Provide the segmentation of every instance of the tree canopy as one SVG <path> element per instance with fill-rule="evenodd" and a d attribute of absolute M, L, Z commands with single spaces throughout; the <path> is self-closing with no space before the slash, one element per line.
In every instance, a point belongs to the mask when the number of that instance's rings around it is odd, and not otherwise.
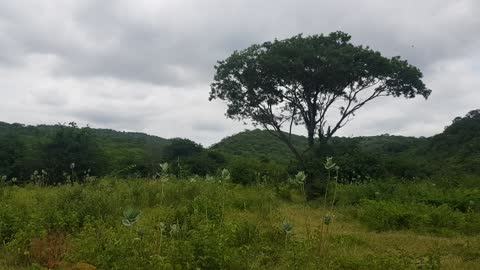
<path fill-rule="evenodd" d="M 316 141 L 328 140 L 353 117 L 358 110 L 371 100 L 383 96 L 413 98 L 418 95 L 428 98 L 431 92 L 422 81 L 423 76 L 420 70 L 399 57 L 388 58 L 369 48 L 352 44 L 350 35 L 342 32 L 333 32 L 328 35 L 298 36 L 252 46 L 241 51 L 236 51 L 225 60 L 219 61 L 215 68 L 216 72 L 211 86 L 210 99 L 220 99 L 226 101 L 228 108 L 226 114 L 229 118 L 241 120 L 250 120 L 256 125 L 261 125 L 285 142 L 298 159 L 302 159 L 302 153 L 290 142 L 292 125 L 304 125 L 307 129 L 309 149 L 313 147 Z M 338 109 L 338 115 L 329 113 L 334 109 Z M 288 134 L 281 131 L 288 127 Z"/>
<path fill-rule="evenodd" d="M 181 176 L 198 175 L 202 176 L 219 174 L 224 167 L 230 170 L 233 181 L 241 183 L 260 180 L 283 181 L 300 170 L 309 171 L 311 175 L 318 176 L 322 173 L 323 155 L 333 156 L 337 165 L 341 166 L 341 178 L 346 181 L 362 181 L 366 179 L 382 179 L 386 177 L 396 177 L 407 179 L 431 177 L 455 179 L 480 175 L 480 110 L 473 110 L 464 116 L 456 118 L 442 133 L 431 137 L 421 138 L 386 135 L 348 138 L 335 136 L 330 139 L 328 144 L 319 147 L 312 151 L 312 158 L 305 158 L 305 167 L 295 161 L 287 146 L 268 132 L 264 130 L 247 131 L 225 138 L 220 142 L 206 149 L 190 140 L 180 139 L 165 139 L 140 133 L 120 132 L 102 129 L 80 128 L 75 125 L 34 126 L 0 123 L 0 179 L 6 179 L 8 183 L 24 184 L 33 182 L 49 184 L 64 183 L 67 177 L 73 177 L 75 181 L 83 181 L 87 170 L 90 176 L 155 177 L 161 169 L 159 163 L 169 162 L 170 174 Z M 308 140 L 305 136 L 291 135 L 292 144 L 298 149 L 305 149 L 308 145 Z M 71 163 L 76 163 L 72 172 Z"/>
<path fill-rule="evenodd" d="M 80 128 L 73 122 L 67 125 L 58 124 L 58 129 L 54 135 L 52 141 L 44 146 L 44 157 L 48 174 L 48 179 L 51 184 L 57 182 L 66 182 L 65 172 L 70 172 L 70 177 L 81 180 L 90 173 L 98 173 L 104 168 L 103 159 L 103 154 L 100 149 L 93 133 L 89 127 L 84 128 Z M 69 179 L 73 181 L 76 179 Z"/>

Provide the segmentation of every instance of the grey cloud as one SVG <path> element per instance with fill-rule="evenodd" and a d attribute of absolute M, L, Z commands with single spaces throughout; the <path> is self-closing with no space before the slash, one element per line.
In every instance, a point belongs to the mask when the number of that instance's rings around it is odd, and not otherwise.
<path fill-rule="evenodd" d="M 137 127 L 137 128 L 142 126 L 142 117 L 138 115 L 134 115 L 127 113 L 120 113 L 115 111 L 105 110 L 88 109 L 88 110 L 82 109 L 84 110 L 76 110 L 70 113 L 72 116 L 81 118 L 92 124 L 101 126 L 106 125 L 124 126 L 129 127 Z"/>
<path fill-rule="evenodd" d="M 227 129 L 220 123 L 211 122 L 205 121 L 197 121 L 199 122 L 195 122 L 192 127 L 194 129 L 192 130 L 203 132 L 214 132 L 216 133 L 223 132 Z"/>
<path fill-rule="evenodd" d="M 149 121 L 157 112 L 150 110 L 153 108 L 147 108 L 141 109 L 137 106 L 132 107 L 112 106 L 105 105 L 103 106 L 81 106 L 64 110 L 64 113 L 74 119 L 79 119 L 84 123 L 96 127 L 109 127 L 124 130 L 142 130 L 147 125 Z"/>
<path fill-rule="evenodd" d="M 34 100 L 34 102 L 40 105 L 55 106 L 62 106 L 67 104 L 68 102 L 68 98 L 59 91 L 55 89 L 44 89 L 46 90 L 35 91 L 31 91 L 30 94 Z"/>
<path fill-rule="evenodd" d="M 215 62 L 225 57 L 235 49 L 241 49 L 252 43 L 262 42 L 276 37 L 283 38 L 302 32 L 309 34 L 343 30 L 352 34 L 356 42 L 369 45 L 390 55 L 402 55 L 413 63 L 426 68 L 432 63 L 441 59 L 463 55 L 480 45 L 479 40 L 474 34 L 480 26 L 480 20 L 476 13 L 480 6 L 477 1 L 399 1 L 395 2 L 375 1 L 294 1 L 279 1 L 271 2 L 210 0 L 205 2 L 187 1 L 169 4 L 157 4 L 147 1 L 134 5 L 127 1 L 85 1 L 81 4 L 66 6 L 65 14 L 44 12 L 53 17 L 41 23 L 36 19 L 27 18 L 30 14 L 22 14 L 14 4 L 3 4 L 7 31 L 15 41 L 0 46 L 9 48 L 18 47 L 22 50 L 11 53 L 19 55 L 23 52 L 54 54 L 62 59 L 61 64 L 54 70 L 57 75 L 88 77 L 109 77 L 129 81 L 133 80 L 168 86 L 184 86 L 209 83 Z M 136 14 L 132 10 L 136 9 L 147 14 Z"/>
<path fill-rule="evenodd" d="M 478 38 L 472 35 L 480 26 L 480 20 L 476 14 L 480 6 L 476 1 L 444 2 L 438 5 L 438 1 L 405 1 L 393 3 L 374 1 L 361 2 L 355 1 L 337 1 L 334 5 L 330 2 L 308 1 L 275 1 L 275 6 L 268 2 L 248 1 L 209 1 L 205 2 L 189 1 L 175 11 L 182 12 L 175 17 L 168 15 L 168 7 L 158 7 L 158 16 L 168 16 L 167 19 L 142 18 L 125 16 L 125 10 L 114 8 L 108 2 L 102 1 L 87 7 L 77 18 L 86 32 L 93 32 L 95 37 L 112 37 L 115 45 L 95 56 L 78 54 L 77 63 L 82 63 L 82 59 L 87 61 L 70 69 L 67 62 L 66 71 L 70 72 L 91 75 L 105 74 L 120 78 L 135 79 L 160 84 L 186 85 L 196 82 L 208 82 L 212 76 L 211 72 L 216 60 L 220 60 L 236 49 L 241 49 L 253 43 L 262 42 L 276 37 L 283 38 L 302 32 L 309 34 L 334 31 L 340 29 L 351 33 L 358 43 L 369 45 L 389 55 L 401 55 L 412 62 L 424 68 L 441 59 L 463 55 L 480 45 Z M 457 16 L 452 16 L 448 11 L 452 11 Z"/>
<path fill-rule="evenodd" d="M 243 128 L 241 124 L 224 118 L 225 107 L 220 102 L 208 102 L 207 97 L 216 61 L 225 58 L 235 50 L 276 38 L 285 38 L 299 33 L 312 34 L 341 30 L 351 34 L 355 43 L 367 45 L 389 56 L 399 55 L 421 68 L 428 86 L 434 90 L 428 101 L 383 100 L 369 105 L 340 133 L 346 135 L 371 135 L 383 133 L 400 133 L 408 135 L 430 135 L 441 130 L 452 118 L 478 106 L 479 95 L 475 90 L 479 84 L 480 36 L 476 34 L 480 28 L 480 2 L 473 0 L 443 1 L 434 0 L 416 1 L 347 0 L 329 1 L 306 0 L 294 1 L 285 0 L 267 1 L 243 0 L 228 1 L 216 0 L 197 1 L 189 0 L 176 1 L 78 0 L 38 1 L 0 1 L 0 94 L 11 101 L 6 110 L 0 107 L 1 120 L 47 122 L 54 123 L 70 118 L 102 127 L 147 131 L 166 137 L 188 137 L 209 143 Z M 24 107 L 25 96 L 30 96 L 28 108 Z M 298 126 L 297 131 L 303 134 L 303 128 Z M 57 89 L 50 93 L 45 89 Z"/>

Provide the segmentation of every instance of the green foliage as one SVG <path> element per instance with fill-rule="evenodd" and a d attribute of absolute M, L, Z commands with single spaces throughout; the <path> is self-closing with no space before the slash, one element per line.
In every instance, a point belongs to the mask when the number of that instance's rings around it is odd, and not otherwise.
<path fill-rule="evenodd" d="M 0 123 L 0 176 L 6 176 L 5 184 L 50 183 L 65 182 L 73 176 L 74 180 L 82 180 L 89 176 L 112 176 L 130 178 L 155 177 L 160 171 L 159 164 L 167 161 L 171 164 L 169 173 L 179 177 L 186 177 L 190 175 L 218 175 L 223 168 L 233 169 L 238 182 L 245 183 L 268 180 L 282 182 L 299 171 L 304 171 L 318 182 L 326 177 L 326 171 L 321 165 L 326 156 L 334 157 L 335 161 L 342 169 L 338 181 L 346 183 L 364 182 L 389 177 L 412 180 L 423 178 L 435 179 L 436 183 L 449 181 L 455 183 L 469 181 L 474 185 L 476 176 L 480 167 L 478 133 L 480 125 L 477 114 L 473 111 L 464 117 L 457 117 L 451 125 L 442 133 L 430 138 L 418 138 L 386 135 L 352 138 L 334 137 L 308 152 L 307 158 L 303 165 L 296 163 L 294 156 L 285 144 L 268 132 L 259 130 L 247 131 L 228 137 L 207 149 L 187 139 L 175 139 L 169 140 L 138 133 L 117 132 L 110 130 L 72 127 L 62 125 L 50 126 L 25 126 L 18 124 Z M 299 150 L 307 149 L 308 139 L 302 136 L 292 135 L 291 142 Z M 75 163 L 73 174 L 70 166 Z M 240 173 L 243 167 L 245 174 Z"/>
<path fill-rule="evenodd" d="M 478 141 L 480 124 L 477 117 L 467 116 L 463 118 L 459 117 L 442 133 L 429 138 L 419 138 L 387 135 L 348 138 L 342 137 L 334 137 L 326 144 L 321 144 L 310 152 L 305 162 L 309 175 L 314 175 L 323 178 L 326 173 L 320 165 L 325 156 L 333 156 L 336 162 L 342 169 L 340 179 L 345 182 L 363 182 L 378 178 L 393 177 L 411 180 L 423 178 L 439 179 L 443 177 L 462 179 L 479 175 L 480 161 L 477 149 L 480 149 L 480 145 Z M 226 138 L 212 147 L 228 156 L 260 159 L 290 167 L 290 173 L 305 170 L 305 166 L 296 166 L 293 161 L 295 157 L 290 152 L 287 146 L 267 131 L 254 130 L 240 133 Z M 307 145 L 307 137 L 293 135 L 292 140 L 293 145 L 299 149 L 305 149 Z M 475 112 L 468 115 L 476 116 Z"/>
<path fill-rule="evenodd" d="M 63 183 L 68 182 L 83 181 L 90 173 L 99 175 L 104 167 L 103 160 L 103 156 L 90 128 L 78 128 L 75 123 L 70 123 L 68 126 L 58 125 L 58 128 L 50 142 L 44 146 L 44 155 L 45 167 L 47 173 L 48 184 Z"/>
<path fill-rule="evenodd" d="M 429 148 L 434 154 L 435 167 L 444 174 L 452 174 L 449 170 L 456 172 L 460 171 L 464 174 L 476 175 L 480 175 L 480 122 L 479 109 L 471 111 L 463 117 L 459 117 L 455 118 L 450 126 L 446 127 L 443 133 L 432 137 Z M 445 164 L 449 164 L 447 168 L 440 166 L 439 161 L 443 161 Z"/>
<path fill-rule="evenodd" d="M 158 165 L 168 160 L 171 164 L 170 173 L 179 176 L 216 174 L 220 168 L 225 167 L 226 161 L 225 157 L 217 151 L 205 149 L 201 146 L 189 140 L 179 139 L 166 140 L 161 138 L 138 133 L 128 133 L 102 129 L 78 128 L 73 122 L 69 125 L 41 126 L 24 126 L 17 124 L 0 123 L 0 176 L 6 176 L 9 184 L 13 178 L 20 179 L 16 184 L 31 182 L 45 184 L 53 184 L 84 180 L 91 176 L 103 176 L 107 175 L 119 177 L 135 178 L 156 176 L 160 169 Z"/>
<path fill-rule="evenodd" d="M 449 235 L 458 233 L 469 234 L 476 234 L 480 232 L 480 209 L 476 202 L 480 200 L 480 188 L 443 186 L 428 182 L 412 183 L 400 183 L 393 181 L 385 182 L 371 182 L 366 184 L 350 185 L 339 185 L 337 205 L 346 206 L 355 206 L 358 218 L 370 228 L 378 231 L 399 230 L 409 230 Z"/>
<path fill-rule="evenodd" d="M 8 270 L 12 266 L 21 269 L 35 265 L 47 266 L 45 262 L 58 259 L 66 266 L 84 262 L 94 265 L 99 269 L 262 269 L 413 269 L 438 269 L 453 253 L 473 262 L 480 257 L 473 251 L 479 247 L 475 239 L 441 254 L 441 249 L 414 251 L 382 247 L 392 241 L 375 243 L 382 235 L 358 233 L 349 225 L 345 233 L 341 226 L 334 227 L 330 236 L 319 237 L 316 232 L 307 237 L 303 218 L 298 219 L 299 215 L 310 217 L 311 225 L 325 222 L 321 208 L 291 202 L 286 204 L 277 197 L 273 188 L 265 185 L 245 186 L 223 181 L 227 175 L 226 170 L 221 178 L 188 180 L 180 179 L 162 182 L 158 181 L 106 179 L 83 184 L 43 187 L 33 185 L 4 187 L 0 195 L 0 266 Z M 332 226 L 347 219 L 358 219 L 374 230 L 412 230 L 421 233 L 433 233 L 445 235 L 480 234 L 477 208 L 468 208 L 463 213 L 446 204 L 435 206 L 419 202 L 409 202 L 407 195 L 423 199 L 420 195 L 431 190 L 428 197 L 441 199 L 440 187 L 397 183 L 397 190 L 402 194 L 392 201 L 380 194 L 370 200 L 361 200 L 353 217 L 347 204 L 345 212 L 338 204 L 338 219 L 326 221 Z M 381 184 L 370 183 L 361 185 L 339 185 L 338 197 L 349 196 L 353 193 L 366 194 L 371 190 L 383 190 Z M 39 258 L 35 249 L 63 250 L 61 255 Z M 38 239 L 53 239 L 63 235 L 60 241 L 48 241 L 39 246 Z M 459 188 L 458 199 L 468 191 Z M 302 182 L 303 177 L 300 173 L 296 182 Z"/>
<path fill-rule="evenodd" d="M 48 172 L 47 179 L 54 183 L 61 182 L 72 174 L 70 167 L 71 163 L 75 163 L 74 177 L 81 180 L 87 174 L 99 176 L 110 174 L 124 177 L 137 175 L 146 176 L 153 176 L 156 172 L 158 165 L 163 159 L 163 148 L 168 144 L 168 140 L 139 133 L 131 133 L 102 129 L 78 128 L 72 122 L 72 126 L 66 126 L 62 124 L 51 126 L 44 125 L 32 126 L 27 126 L 19 124 L 9 124 L 0 122 L 0 175 L 5 175 L 10 179 L 16 177 L 19 185 L 29 181 L 35 170 L 40 173 L 43 169 Z"/>
<path fill-rule="evenodd" d="M 262 240 L 263 231 L 253 222 L 223 222 L 221 217 L 222 201 L 227 209 L 236 209 L 242 204 L 241 211 L 270 215 L 265 209 L 275 209 L 275 201 L 270 190 L 259 188 L 254 191 L 226 183 L 227 191 L 215 182 L 197 182 L 181 181 L 165 183 L 165 199 L 161 200 L 160 193 L 163 187 L 155 182 L 102 180 L 99 182 L 80 185 L 43 188 L 32 186 L 25 188 L 10 188 L 2 197 L 0 203 L 0 239 L 4 246 L 0 245 L 0 252 L 4 247 L 26 263 L 31 259 L 28 254 L 29 240 L 46 232 L 60 231 L 71 232 L 72 253 L 67 256 L 70 261 L 86 261 L 104 269 L 149 269 L 178 267 L 223 268 L 231 264 L 242 263 L 244 257 L 236 257 L 236 248 L 257 246 Z M 252 256 L 253 250 L 240 256 Z M 139 209 L 143 209 L 141 218 Z"/>
<path fill-rule="evenodd" d="M 231 173 L 231 177 L 233 182 L 242 184 L 265 183 L 269 183 L 282 182 L 287 179 L 287 172 L 284 166 L 279 165 L 271 162 L 260 161 L 255 159 L 239 158 L 234 158 L 227 166 Z"/>
<path fill-rule="evenodd" d="M 429 205 L 435 207 L 446 205 L 455 210 L 465 213 L 471 211 L 480 212 L 480 206 L 478 203 L 480 200 L 480 190 L 477 183 L 477 187 L 465 187 L 459 186 L 453 187 L 449 185 L 436 184 L 440 181 L 435 181 L 411 182 L 403 183 L 396 180 L 385 181 L 376 181 L 363 184 L 345 185 L 340 185 L 338 191 L 338 204 L 343 205 L 358 205 L 362 199 L 377 200 L 383 200 L 407 202 Z"/>
<path fill-rule="evenodd" d="M 25 147 L 23 143 L 17 135 L 14 130 L 8 132 L 2 136 L 0 134 L 0 175 L 5 176 L 9 179 L 18 176 L 22 168 L 21 167 L 25 152 Z"/>
<path fill-rule="evenodd" d="M 171 140 L 169 144 L 164 148 L 164 158 L 169 161 L 176 160 L 180 158 L 188 157 L 199 153 L 203 151 L 203 147 L 200 145 L 192 141 L 187 139 L 176 138 Z"/>
<path fill-rule="evenodd" d="M 211 148 L 227 156 L 248 158 L 252 158 L 266 161 L 270 161 L 285 165 L 291 162 L 291 160 L 295 158 L 286 145 L 277 138 L 268 132 L 257 129 L 253 130 L 249 130 L 224 138 L 219 142 L 211 146 Z M 292 135 L 292 142 L 298 149 L 305 149 L 307 145 L 306 139 L 302 136 Z"/>
<path fill-rule="evenodd" d="M 402 203 L 391 201 L 376 201 L 366 200 L 361 202 L 360 210 L 358 214 L 360 219 L 372 229 L 381 231 L 390 230 L 412 230 L 422 232 L 431 232 L 445 234 L 465 233 L 466 234 L 476 234 L 480 232 L 480 214 L 476 213 L 462 213 L 454 210 L 447 205 L 442 205 L 437 207 L 416 203 Z"/>
<path fill-rule="evenodd" d="M 220 99 L 226 102 L 227 108 L 226 116 L 233 119 L 251 121 L 255 124 L 269 128 L 287 145 L 298 161 L 303 161 L 302 152 L 293 145 L 289 136 L 282 132 L 286 125 L 304 125 L 307 131 L 308 148 L 312 148 L 315 144 L 329 139 L 355 115 L 356 111 L 377 97 L 386 96 L 413 98 L 418 95 L 428 98 L 431 92 L 422 81 L 422 74 L 420 70 L 399 57 L 387 58 L 367 47 L 357 46 L 350 42 L 351 36 L 338 30 L 327 35 L 296 36 L 282 40 L 253 45 L 243 50 L 234 52 L 227 59 L 218 62 L 213 82 L 211 86 L 210 99 Z M 333 108 L 338 108 L 340 116 L 334 119 L 328 116 Z M 318 140 L 314 140 L 318 133 Z"/>
<path fill-rule="evenodd" d="M 123 214 L 122 224 L 128 227 L 129 227 L 135 224 L 138 220 L 140 215 L 140 211 L 138 210 L 136 210 L 130 207 L 125 210 Z"/>
<path fill-rule="evenodd" d="M 215 174 L 223 167 L 226 166 L 227 161 L 225 157 L 220 153 L 216 151 L 207 149 L 201 152 L 188 158 L 184 159 L 185 164 L 188 170 L 191 174 L 203 176 Z"/>
<path fill-rule="evenodd" d="M 193 142 L 187 139 L 182 139 L 177 138 L 170 140 L 169 144 L 164 149 L 164 159 L 170 163 L 170 172 L 179 178 L 185 177 L 188 175 L 197 175 L 204 176 L 217 173 L 218 170 L 225 165 L 226 161 L 222 154 L 213 150 L 205 149 L 200 145 Z"/>

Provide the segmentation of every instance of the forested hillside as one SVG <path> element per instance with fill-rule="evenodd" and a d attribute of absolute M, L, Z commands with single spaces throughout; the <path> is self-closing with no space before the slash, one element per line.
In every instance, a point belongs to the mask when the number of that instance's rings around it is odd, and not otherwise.
<path fill-rule="evenodd" d="M 356 163 L 360 165 L 365 162 L 373 162 L 391 175 L 403 177 L 422 177 L 435 175 L 480 174 L 480 113 L 478 109 L 470 112 L 464 117 L 457 117 L 452 122 L 442 133 L 429 137 L 409 137 L 385 134 L 376 136 L 355 137 L 351 138 L 343 137 L 333 137 L 329 143 L 330 149 L 329 153 L 338 158 L 344 157 L 349 164 Z M 265 159 L 285 164 L 294 158 L 286 145 L 268 132 L 256 129 L 251 131 L 246 131 L 226 138 L 211 147 L 219 152 L 238 157 L 253 157 L 259 159 Z M 292 141 L 295 146 L 301 149 L 307 145 L 307 137 L 292 135 Z"/>
<path fill-rule="evenodd" d="M 35 171 L 47 170 L 51 163 L 57 162 L 56 166 L 63 166 L 62 170 L 67 171 L 73 162 L 77 167 L 87 163 L 84 169 L 95 175 L 104 175 L 125 169 L 132 165 L 147 168 L 153 163 L 156 165 L 161 161 L 162 151 L 169 141 L 162 138 L 141 133 L 123 132 L 105 129 L 79 128 L 72 122 L 69 126 L 63 125 L 47 125 L 29 126 L 16 123 L 12 124 L 0 122 L 0 175 L 22 179 L 29 179 Z"/>
<path fill-rule="evenodd" d="M 201 175 L 214 174 L 227 166 L 241 183 L 248 182 L 253 178 L 284 178 L 295 171 L 295 158 L 286 145 L 267 131 L 257 130 L 245 131 L 226 138 L 207 149 L 198 144 L 187 139 L 166 139 L 141 133 L 123 132 L 105 129 L 79 128 L 75 124 L 50 126 L 46 125 L 30 126 L 0 122 L 0 174 L 12 179 L 27 181 L 33 178 L 63 179 L 72 178 L 83 178 L 87 175 L 103 176 L 108 175 L 116 175 L 140 177 L 153 177 L 159 170 L 159 164 L 163 162 L 171 163 L 171 168 L 177 176 L 193 174 Z M 343 177 L 351 181 L 385 177 L 414 178 L 444 176 L 480 175 L 480 114 L 478 110 L 469 112 L 465 117 L 458 117 L 440 134 L 427 138 L 396 136 L 386 134 L 377 136 L 348 138 L 344 137 L 334 137 L 319 150 L 323 156 L 333 156 L 342 167 Z M 302 136 L 292 135 L 292 143 L 299 149 L 305 149 L 308 140 Z"/>
<path fill-rule="evenodd" d="M 216 144 L 212 145 L 211 148 L 227 155 L 242 157 L 256 158 L 262 160 L 270 160 L 284 164 L 286 164 L 294 158 L 294 156 L 285 144 L 272 134 L 265 130 L 256 129 L 254 130 L 248 130 L 225 138 Z M 292 135 L 292 143 L 298 148 L 303 150 L 306 146 L 307 142 L 305 136 Z"/>

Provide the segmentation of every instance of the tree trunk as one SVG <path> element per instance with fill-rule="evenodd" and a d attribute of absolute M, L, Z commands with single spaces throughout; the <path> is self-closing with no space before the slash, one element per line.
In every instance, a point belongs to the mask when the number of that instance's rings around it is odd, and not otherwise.
<path fill-rule="evenodd" d="M 315 133 L 314 129 L 311 129 L 311 131 L 309 127 L 308 134 L 308 144 L 309 148 L 312 148 L 314 145 L 314 137 Z"/>

